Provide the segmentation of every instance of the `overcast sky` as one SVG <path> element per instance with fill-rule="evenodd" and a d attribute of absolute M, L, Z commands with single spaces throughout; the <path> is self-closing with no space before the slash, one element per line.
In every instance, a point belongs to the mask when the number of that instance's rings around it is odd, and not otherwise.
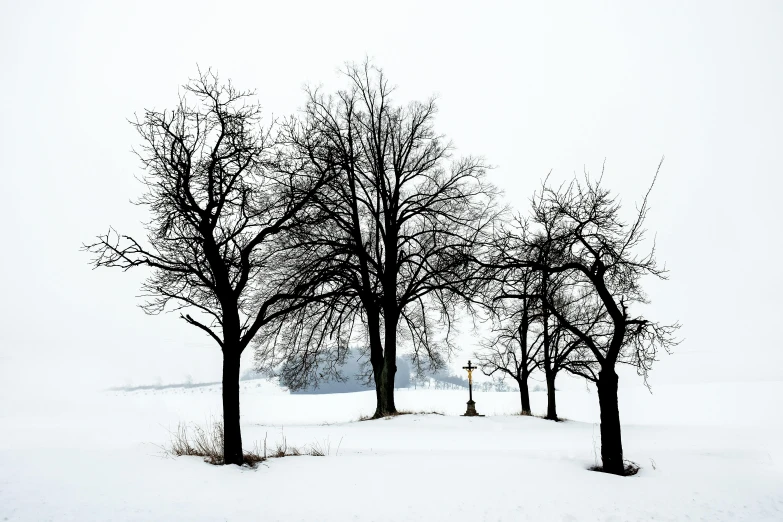
<path fill-rule="evenodd" d="M 666 157 L 652 200 L 648 226 L 657 235 L 659 258 L 672 271 L 669 282 L 650 284 L 651 305 L 644 312 L 653 319 L 682 322 L 683 343 L 653 371 L 652 382 L 783 379 L 780 326 L 781 191 L 783 180 L 783 2 L 440 2 L 312 2 L 14 2 L 0 1 L 0 167 L 4 214 L 0 259 L 0 388 L 64 379 L 88 387 L 196 380 L 220 380 L 220 351 L 210 339 L 172 314 L 149 318 L 136 305 L 143 271 L 91 270 L 80 246 L 112 225 L 122 232 L 139 232 L 143 212 L 128 203 L 139 194 L 139 165 L 129 149 L 139 142 L 126 120 L 145 107 L 166 108 L 175 104 L 179 87 L 201 67 L 211 67 L 243 88 L 256 89 L 269 118 L 291 114 L 303 104 L 303 85 L 320 83 L 332 90 L 343 85 L 337 72 L 342 63 L 371 57 L 398 87 L 397 101 L 438 95 L 440 111 L 435 127 L 453 140 L 460 154 L 483 155 L 495 168 L 490 175 L 511 204 L 524 211 L 532 191 L 550 169 L 555 179 L 565 179 L 585 168 L 597 173 L 606 158 L 605 182 L 619 193 L 629 210 L 642 197 L 662 156 Z M 470 335 L 464 337 L 463 363 L 472 351 Z"/>

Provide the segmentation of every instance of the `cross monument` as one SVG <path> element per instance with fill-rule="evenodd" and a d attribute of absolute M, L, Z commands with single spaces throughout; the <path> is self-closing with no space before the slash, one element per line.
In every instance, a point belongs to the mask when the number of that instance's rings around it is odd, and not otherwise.
<path fill-rule="evenodd" d="M 469 359 L 468 365 L 462 368 L 468 371 L 469 390 L 469 400 L 467 404 L 467 412 L 462 416 L 484 416 L 479 414 L 478 414 L 475 408 L 475 402 L 472 397 L 472 373 L 477 367 L 473 366 Z"/>

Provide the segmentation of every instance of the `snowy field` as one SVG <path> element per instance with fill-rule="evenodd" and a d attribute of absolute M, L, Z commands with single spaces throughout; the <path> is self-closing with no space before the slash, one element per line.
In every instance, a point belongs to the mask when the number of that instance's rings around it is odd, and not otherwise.
<path fill-rule="evenodd" d="M 642 388 L 620 388 L 625 454 L 643 468 L 636 477 L 622 478 L 589 471 L 599 453 L 596 392 L 578 386 L 559 391 L 559 413 L 569 421 L 559 423 L 512 415 L 518 408 L 518 393 L 476 393 L 477 408 L 484 418 L 463 418 L 466 396 L 463 391 L 399 390 L 397 397 L 398 409 L 441 413 L 362 422 L 356 419 L 373 411 L 373 392 L 326 395 L 289 395 L 266 381 L 242 382 L 243 437 L 246 449 L 267 437 L 269 446 L 285 437 L 289 445 L 305 446 L 316 443 L 331 450 L 328 456 L 273 459 L 255 469 L 209 466 L 196 457 L 168 457 L 160 450 L 179 421 L 204 423 L 221 412 L 219 386 L 128 392 L 105 392 L 78 398 L 66 396 L 31 401 L 22 408 L 7 394 L 0 411 L 0 520 L 19 521 L 207 521 L 278 520 L 287 521 L 416 520 L 439 521 L 516 520 L 549 521 L 721 520 L 783 521 L 783 414 L 779 405 L 783 382 L 719 383 L 689 386 L 659 386 L 652 395 Z M 532 398 L 534 412 L 545 411 L 545 393 L 535 392 Z"/>

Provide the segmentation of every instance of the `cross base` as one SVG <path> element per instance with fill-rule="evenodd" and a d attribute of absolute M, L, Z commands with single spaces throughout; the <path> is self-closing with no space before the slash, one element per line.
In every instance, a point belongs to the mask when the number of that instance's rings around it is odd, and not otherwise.
<path fill-rule="evenodd" d="M 477 413 L 475 406 L 475 401 L 471 400 L 470 399 L 467 403 L 467 409 L 466 413 L 461 416 L 484 416 Z"/>

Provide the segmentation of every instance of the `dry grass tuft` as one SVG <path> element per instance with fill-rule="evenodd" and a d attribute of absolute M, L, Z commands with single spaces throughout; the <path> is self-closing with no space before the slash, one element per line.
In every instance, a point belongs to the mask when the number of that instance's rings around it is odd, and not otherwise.
<path fill-rule="evenodd" d="M 207 428 L 196 425 L 179 424 L 176 431 L 172 432 L 170 445 L 162 449 L 167 453 L 176 456 L 198 456 L 203 458 L 205 462 L 215 465 L 224 465 L 223 446 L 224 442 L 223 433 L 223 423 L 219 421 L 211 421 Z M 284 435 L 281 441 L 277 442 L 270 450 L 267 445 L 267 437 L 263 442 L 263 447 L 257 441 L 251 451 L 244 450 L 244 464 L 253 467 L 271 458 L 281 458 L 287 456 L 326 456 L 331 454 L 331 444 L 328 438 L 322 442 L 317 441 L 306 447 L 289 446 Z M 339 452 L 339 444 L 337 450 Z"/>
<path fill-rule="evenodd" d="M 323 441 L 316 441 L 309 445 L 300 447 L 296 446 L 289 446 L 284 436 L 282 442 L 279 442 L 271 453 L 270 458 L 281 458 L 287 456 L 329 456 L 331 453 L 331 443 L 329 437 Z M 339 444 L 337 450 L 339 453 Z"/>
<path fill-rule="evenodd" d="M 266 447 L 264 443 L 263 452 L 259 446 L 257 441 L 254 445 L 253 450 L 249 451 L 243 450 L 244 456 L 244 463 L 254 468 L 259 464 L 267 460 L 266 451 Z"/>
<path fill-rule="evenodd" d="M 224 464 L 223 448 L 224 444 L 222 421 L 212 421 L 210 426 L 206 429 L 197 425 L 192 425 L 192 435 L 186 424 L 179 423 L 176 431 L 172 433 L 171 443 L 167 451 L 176 456 L 202 456 L 206 462 L 216 465 Z"/>
<path fill-rule="evenodd" d="M 331 442 L 328 436 L 325 440 L 321 441 L 316 441 L 308 446 L 308 455 L 313 456 L 327 456 L 331 455 Z M 337 446 L 335 455 L 339 454 L 339 449 L 342 442 L 342 437 Z"/>

